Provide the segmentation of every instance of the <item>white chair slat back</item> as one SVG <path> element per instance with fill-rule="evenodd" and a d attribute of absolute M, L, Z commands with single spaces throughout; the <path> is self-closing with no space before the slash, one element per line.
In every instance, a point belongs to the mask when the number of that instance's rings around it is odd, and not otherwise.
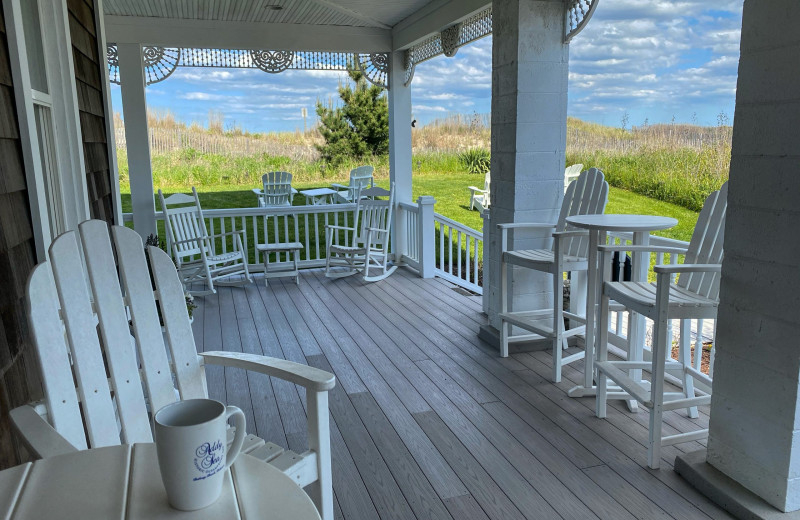
<path fill-rule="evenodd" d="M 92 310 L 92 306 L 85 280 L 83 263 L 80 255 L 75 231 L 63 234 L 54 240 L 49 249 L 52 267 L 71 353 L 74 375 L 82 405 L 83 415 L 91 448 L 121 444 L 120 434 L 106 374 L 106 370 L 97 333 L 97 322 Z"/>
<path fill-rule="evenodd" d="M 685 263 L 718 264 L 722 262 L 723 252 L 725 218 L 726 214 L 728 185 L 726 181 L 719 191 L 712 192 L 707 198 L 699 215 L 684 261 Z M 689 273 L 679 276 L 678 285 L 698 294 L 713 299 L 717 299 L 719 295 L 719 283 L 720 273 Z"/>
<path fill-rule="evenodd" d="M 367 228 L 386 230 L 390 229 L 393 211 L 394 201 L 394 186 L 392 186 L 388 200 L 360 200 L 358 204 L 360 209 L 359 217 L 361 220 L 359 226 L 359 235 L 358 239 L 362 244 L 365 239 Z M 381 249 L 388 245 L 388 234 L 384 233 L 372 233 L 369 246 Z"/>
<path fill-rule="evenodd" d="M 122 436 L 122 443 L 152 442 L 153 438 L 147 414 L 135 350 L 132 345 L 125 305 L 120 286 L 106 223 L 97 219 L 83 222 L 79 227 L 92 293 L 99 322 L 99 329 L 104 347 L 106 363 L 112 384 Z M 143 287 L 149 285 L 149 278 L 146 274 L 137 283 Z M 139 241 L 140 257 L 142 252 L 141 240 L 135 232 L 131 231 Z M 122 251 L 121 258 L 130 253 Z"/>
<path fill-rule="evenodd" d="M 164 323 L 181 399 L 203 398 L 207 396 L 206 383 L 203 370 L 200 364 L 185 303 L 183 287 L 170 257 L 159 248 L 148 246 L 148 254 L 151 269 L 159 296 L 159 303 Z"/>
<path fill-rule="evenodd" d="M 603 172 L 595 167 L 581 173 L 577 179 L 570 183 L 565 194 L 556 228 L 557 231 L 565 231 L 567 227 L 566 220 L 568 216 L 592 214 L 603 214 L 608 201 L 608 184 L 605 180 Z M 565 239 L 562 251 L 567 255 L 583 257 L 588 256 L 588 238 L 584 237 Z"/>
<path fill-rule="evenodd" d="M 65 439 L 78 449 L 86 449 L 87 445 L 79 403 L 72 372 L 63 324 L 59 314 L 59 299 L 49 262 L 44 262 L 34 268 L 27 283 L 28 313 L 32 336 L 36 344 L 50 423 Z"/>
<path fill-rule="evenodd" d="M 165 216 L 165 226 L 169 245 L 179 265 L 187 258 L 192 259 L 195 255 L 199 255 L 203 252 L 208 255 L 213 254 L 213 246 L 207 232 L 199 201 L 199 197 L 194 187 L 192 187 L 193 197 L 180 193 L 171 195 L 165 198 L 159 189 L 159 196 L 162 210 Z M 182 206 L 190 203 L 192 206 Z M 174 207 L 180 203 L 181 207 Z"/>
<path fill-rule="evenodd" d="M 128 300 L 133 330 L 142 367 L 142 372 L 152 412 L 176 400 L 167 354 L 156 307 L 151 279 L 145 257 L 144 246 L 139 235 L 133 230 L 123 227 L 113 226 L 112 233 L 118 256 L 121 282 Z"/>

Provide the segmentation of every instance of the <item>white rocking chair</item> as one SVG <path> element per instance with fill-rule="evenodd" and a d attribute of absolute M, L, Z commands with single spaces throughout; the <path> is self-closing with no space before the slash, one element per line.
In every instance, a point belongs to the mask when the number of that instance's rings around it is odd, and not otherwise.
<path fill-rule="evenodd" d="M 196 189 L 192 187 L 193 197 L 178 193 L 170 196 L 165 199 L 161 190 L 158 192 L 162 210 L 165 216 L 165 226 L 167 234 L 167 242 L 185 287 L 196 281 L 204 281 L 209 288 L 205 292 L 189 291 L 195 294 L 216 293 L 215 285 L 241 285 L 252 281 L 248 268 L 246 252 L 242 244 L 242 231 L 235 231 L 212 235 L 208 235 Z M 215 243 L 217 239 L 221 239 L 224 245 L 229 237 L 232 249 L 217 253 Z"/>
<path fill-rule="evenodd" d="M 393 183 L 388 193 L 388 200 L 361 198 L 361 190 L 356 191 L 357 205 L 354 215 L 354 227 L 326 225 L 326 277 L 337 278 L 363 273 L 364 281 L 376 281 L 386 278 L 397 269 L 396 265 L 389 266 L 390 255 L 389 251 L 395 189 Z M 350 245 L 344 245 L 337 243 L 336 239 L 341 233 L 345 234 L 345 240 L 350 236 Z M 385 195 L 385 189 L 378 193 L 378 188 L 370 188 L 373 197 Z M 380 274 L 370 275 L 370 269 L 377 269 Z"/>
<path fill-rule="evenodd" d="M 563 357 L 563 351 L 567 346 L 568 338 L 585 332 L 585 316 L 563 311 L 563 272 L 587 271 L 588 262 L 588 237 L 586 232 L 568 229 L 565 219 L 569 216 L 585 214 L 600 214 L 604 212 L 608 197 L 608 185 L 601 170 L 593 168 L 582 173 L 576 181 L 570 183 L 564 197 L 558 221 L 554 224 L 538 223 L 518 223 L 500 224 L 502 253 L 501 262 L 501 337 L 500 356 L 507 357 L 509 353 L 509 344 L 541 338 L 552 340 L 553 358 L 553 381 L 561 382 L 561 366 L 584 358 L 585 351 Z M 553 286 L 553 308 L 530 310 L 512 310 L 513 291 L 509 279 L 511 275 L 510 266 L 516 266 L 551 274 Z M 512 250 L 508 248 L 509 231 L 520 230 L 553 230 L 553 247 L 549 249 L 521 250 Z M 564 316 L 569 317 L 570 325 L 577 323 L 581 325 L 565 330 Z M 512 326 L 517 326 L 528 333 L 512 335 Z M 579 292 L 577 286 L 572 286 L 574 296 Z"/>
<path fill-rule="evenodd" d="M 355 202 L 356 193 L 360 190 L 364 190 L 374 187 L 374 168 L 368 165 L 364 165 L 351 170 L 349 183 L 348 185 L 336 184 L 332 184 L 332 188 L 340 189 L 335 196 L 338 202 L 344 203 Z"/>
<path fill-rule="evenodd" d="M 242 451 L 280 469 L 302 487 L 318 482 L 309 492 L 324 520 L 333 520 L 333 506 L 328 401 L 328 391 L 335 386 L 335 377 L 328 372 L 285 360 L 238 352 L 205 352 L 198 355 L 186 309 L 183 290 L 172 260 L 159 248 L 148 246 L 149 268 L 140 236 L 130 229 L 114 225 L 111 233 L 116 251 L 117 266 L 107 223 L 93 219 L 79 225 L 80 241 L 75 230 L 59 236 L 51 245 L 48 260 L 35 267 L 27 283 L 28 318 L 41 366 L 45 400 L 11 410 L 12 421 L 26 446 L 38 457 L 48 457 L 80 450 L 113 445 L 154 442 L 150 422 L 156 410 L 179 399 L 208 398 L 204 363 L 240 368 L 283 379 L 304 387 L 307 405 L 309 450 L 299 455 L 251 435 L 246 436 Z M 163 335 L 159 321 L 159 312 L 166 330 Z M 81 247 L 86 264 L 81 260 Z"/>
<path fill-rule="evenodd" d="M 719 302 L 719 283 L 723 250 L 724 223 L 727 204 L 727 183 L 706 199 L 687 249 L 668 247 L 617 245 L 601 246 L 600 272 L 604 272 L 614 251 L 653 252 L 684 256 L 685 264 L 655 265 L 656 283 L 604 281 L 598 323 L 598 355 L 594 365 L 598 372 L 596 413 L 601 419 L 606 416 L 607 398 L 626 399 L 634 398 L 650 411 L 648 454 L 648 466 L 656 470 L 660 465 L 661 447 L 706 438 L 709 432 L 705 429 L 667 436 L 662 434 L 662 416 L 665 411 L 686 408 L 692 416 L 696 406 L 710 404 L 711 394 L 695 395 L 694 380 L 701 381 L 711 388 L 711 378 L 692 366 L 688 342 L 682 335 L 688 332 L 688 327 L 683 326 L 678 359 L 673 359 L 669 340 L 670 320 L 715 319 Z M 607 360 L 609 298 L 654 321 L 652 361 L 646 362 L 640 360 L 620 361 Z M 681 380 L 683 387 L 681 392 L 665 392 L 665 372 L 674 372 Z M 629 370 L 648 370 L 651 374 L 651 382 L 634 380 L 629 374 Z M 608 384 L 609 378 L 623 390 L 609 393 Z M 680 275 L 676 283 L 672 281 L 674 275 Z"/>

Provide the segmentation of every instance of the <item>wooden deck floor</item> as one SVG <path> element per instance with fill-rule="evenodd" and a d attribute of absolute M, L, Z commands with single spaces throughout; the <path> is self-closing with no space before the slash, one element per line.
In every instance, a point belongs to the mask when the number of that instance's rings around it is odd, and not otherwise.
<path fill-rule="evenodd" d="M 617 405 L 610 407 L 606 421 L 594 417 L 594 398 L 570 399 L 565 392 L 579 380 L 581 366 L 565 369 L 562 384 L 550 383 L 551 359 L 545 352 L 518 354 L 505 360 L 476 336 L 483 319 L 479 297 L 462 295 L 445 281 L 421 279 L 402 269 L 384 281 L 368 284 L 355 279 L 327 280 L 321 271 L 304 271 L 299 286 L 290 281 L 272 280 L 266 289 L 262 279 L 245 288 L 221 288 L 217 294 L 199 298 L 194 327 L 198 349 L 254 352 L 289 359 L 335 372 L 337 385 L 330 395 L 335 503 L 337 519 L 550 519 L 663 519 L 730 518 L 671 471 L 676 454 L 699 448 L 698 442 L 665 448 L 662 469 L 655 471 L 646 468 L 647 412 L 632 414 Z M 299 452 L 305 449 L 306 441 L 303 394 L 293 385 L 235 369 L 208 368 L 211 395 L 245 410 L 249 431 Z M 668 412 L 665 429 L 682 431 L 708 421 L 707 409 L 696 422 L 679 412 Z"/>

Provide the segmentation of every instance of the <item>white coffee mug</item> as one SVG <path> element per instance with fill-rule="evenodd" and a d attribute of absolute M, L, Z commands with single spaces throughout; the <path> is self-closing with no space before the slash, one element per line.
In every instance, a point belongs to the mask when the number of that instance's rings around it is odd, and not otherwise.
<path fill-rule="evenodd" d="M 187 511 L 200 509 L 209 506 L 219 498 L 225 473 L 238 455 L 245 437 L 245 417 L 241 409 L 234 406 L 226 406 L 218 401 L 207 399 L 193 399 L 172 403 L 161 408 L 155 415 L 155 440 L 160 471 L 170 505 L 177 509 Z M 230 451 L 226 454 L 226 440 L 227 420 L 234 417 L 236 432 Z"/>

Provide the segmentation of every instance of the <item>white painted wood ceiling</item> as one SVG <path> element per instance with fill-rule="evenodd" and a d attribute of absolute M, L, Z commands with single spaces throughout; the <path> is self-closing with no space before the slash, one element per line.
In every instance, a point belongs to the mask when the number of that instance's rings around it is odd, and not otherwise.
<path fill-rule="evenodd" d="M 322 25 L 390 28 L 431 2 L 431 0 L 104 0 L 103 5 L 105 15 L 169 18 L 178 19 Z M 281 10 L 273 9 L 269 6 L 282 6 Z"/>

